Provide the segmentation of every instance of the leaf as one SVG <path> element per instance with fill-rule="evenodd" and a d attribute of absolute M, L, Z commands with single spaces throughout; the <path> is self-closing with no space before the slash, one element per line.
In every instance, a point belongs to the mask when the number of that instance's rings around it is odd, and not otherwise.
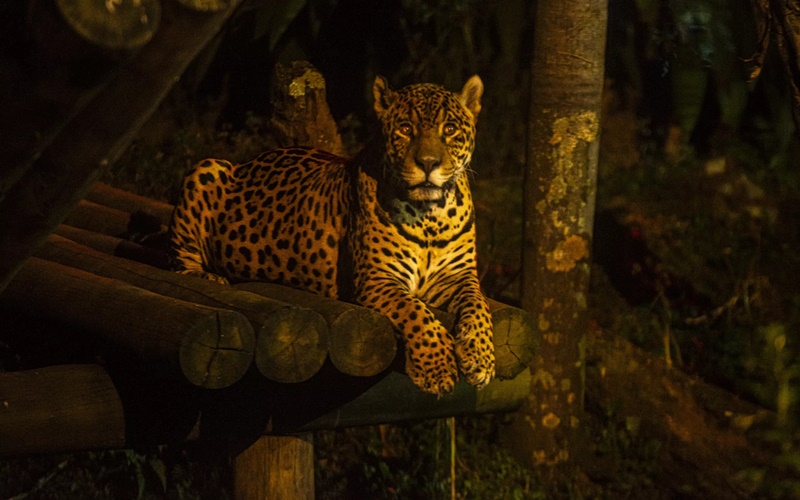
<path fill-rule="evenodd" d="M 152 458 L 148 461 L 150 466 L 160 480 L 162 487 L 162 491 L 166 491 L 167 487 L 166 468 L 164 463 L 161 459 L 157 458 Z"/>

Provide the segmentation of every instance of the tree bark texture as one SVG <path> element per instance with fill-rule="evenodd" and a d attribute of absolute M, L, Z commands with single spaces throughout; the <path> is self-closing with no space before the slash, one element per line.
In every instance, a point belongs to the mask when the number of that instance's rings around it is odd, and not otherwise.
<path fill-rule="evenodd" d="M 539 352 L 533 360 L 531 393 L 512 429 L 512 447 L 524 462 L 534 465 L 555 465 L 569 461 L 572 452 L 572 438 L 581 423 L 584 377 L 583 354 L 588 323 L 586 296 L 589 278 L 589 254 L 594 208 L 600 124 L 600 111 L 604 72 L 604 57 L 607 5 L 606 0 L 582 0 L 574 2 L 545 0 L 538 3 L 533 56 L 528 152 L 524 186 L 523 281 L 522 308 L 532 315 L 542 337 Z"/>
<path fill-rule="evenodd" d="M 757 0 L 767 10 L 763 13 L 767 16 L 780 54 L 791 90 L 791 103 L 796 129 L 800 131 L 800 17 L 798 13 L 800 9 L 800 0 L 795 0 Z M 763 4 L 768 1 L 768 5 Z"/>

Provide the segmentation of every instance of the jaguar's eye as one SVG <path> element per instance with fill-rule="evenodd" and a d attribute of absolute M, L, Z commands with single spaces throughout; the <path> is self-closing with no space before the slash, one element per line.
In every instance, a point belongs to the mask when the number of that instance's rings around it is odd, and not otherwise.
<path fill-rule="evenodd" d="M 402 124 L 397 128 L 397 132 L 405 136 L 411 136 L 413 132 L 413 127 L 409 124 Z"/>
<path fill-rule="evenodd" d="M 444 135 L 450 136 L 451 135 L 455 134 L 455 133 L 457 129 L 455 125 L 451 123 L 448 123 L 444 125 L 443 130 Z"/>

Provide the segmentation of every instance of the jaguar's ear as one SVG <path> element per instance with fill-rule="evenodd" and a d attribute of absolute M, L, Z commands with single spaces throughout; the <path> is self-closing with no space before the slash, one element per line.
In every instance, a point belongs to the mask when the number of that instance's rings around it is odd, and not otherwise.
<path fill-rule="evenodd" d="M 473 75 L 465 84 L 459 96 L 460 101 L 471 113 L 476 120 L 481 108 L 480 100 L 482 96 L 484 88 L 481 80 L 478 75 Z"/>
<path fill-rule="evenodd" d="M 379 118 L 387 110 L 394 101 L 397 95 L 394 91 L 390 89 L 387 80 L 381 76 L 376 76 L 373 87 L 374 101 L 374 108 L 377 115 Z"/>

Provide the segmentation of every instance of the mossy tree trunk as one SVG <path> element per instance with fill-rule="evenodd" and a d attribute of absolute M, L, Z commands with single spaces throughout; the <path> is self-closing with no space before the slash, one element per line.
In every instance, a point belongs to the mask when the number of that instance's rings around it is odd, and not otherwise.
<path fill-rule="evenodd" d="M 573 2 L 541 0 L 538 4 L 533 55 L 527 162 L 524 189 L 523 308 L 532 314 L 541 334 L 540 350 L 532 365 L 531 393 L 511 428 L 511 447 L 523 461 L 534 466 L 566 464 L 575 455 L 574 438 L 581 426 L 584 377 L 584 354 L 587 326 L 587 295 L 599 141 L 601 96 L 603 87 L 607 8 L 607 0 L 577 0 Z"/>

